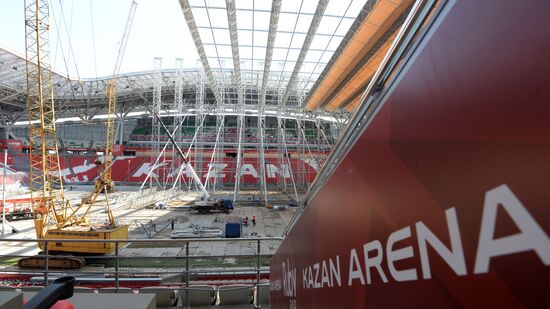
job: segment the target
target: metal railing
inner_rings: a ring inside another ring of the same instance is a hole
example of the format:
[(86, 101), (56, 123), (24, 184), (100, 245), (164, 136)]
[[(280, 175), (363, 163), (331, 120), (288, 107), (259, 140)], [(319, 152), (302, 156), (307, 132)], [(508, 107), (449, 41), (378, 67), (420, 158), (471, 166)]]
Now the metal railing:
[[(53, 258), (74, 257), (74, 255), (51, 254), (49, 249), (51, 243), (115, 243), (114, 252), (110, 254), (89, 256), (82, 256), (87, 259), (102, 260), (109, 262), (114, 262), (114, 271), (108, 273), (114, 277), (114, 286), (118, 290), (120, 286), (121, 273), (121, 260), (132, 259), (155, 259), (160, 260), (169, 258), (178, 260), (182, 259), (180, 270), (172, 271), (166, 268), (142, 274), (143, 275), (159, 276), (171, 274), (181, 274), (185, 282), (185, 286), (188, 291), (191, 274), (197, 275), (211, 273), (220, 274), (249, 275), (255, 273), (257, 286), (259, 284), (262, 271), (261, 258), (271, 258), (272, 254), (266, 253), (262, 254), (261, 248), (262, 242), (274, 241), (279, 242), (284, 239), (280, 237), (257, 237), (253, 238), (197, 238), (175, 239), (129, 239), (107, 240), (61, 239), (0, 239), (0, 244), (7, 242), (12, 243), (44, 243), (44, 251), (38, 256), (44, 259), (44, 268), (39, 270), (26, 268), (18, 270), (32, 273), (43, 274), (43, 285), (47, 286), (50, 281), (50, 275), (55, 273), (75, 275), (106, 274), (106, 271), (96, 272), (88, 272), (80, 270), (51, 270), (48, 266), (48, 259)], [(252, 244), (251, 254), (246, 254), (190, 255), (190, 245), (200, 243), (225, 243), (229, 246), (245, 242)], [(206, 258), (255, 258), (255, 267), (240, 267), (236, 270), (231, 270), (208, 267), (202, 269), (198, 268), (192, 270), (191, 261), (195, 259), (203, 259)], [(147, 244), (152, 246), (143, 248), (162, 248), (168, 246), (178, 248), (183, 248), (184, 255), (179, 254), (158, 256), (150, 255), (133, 255), (129, 256), (121, 255), (120, 249), (132, 244)], [(29, 257), (29, 255), (5, 254), (0, 254), (0, 259)]]

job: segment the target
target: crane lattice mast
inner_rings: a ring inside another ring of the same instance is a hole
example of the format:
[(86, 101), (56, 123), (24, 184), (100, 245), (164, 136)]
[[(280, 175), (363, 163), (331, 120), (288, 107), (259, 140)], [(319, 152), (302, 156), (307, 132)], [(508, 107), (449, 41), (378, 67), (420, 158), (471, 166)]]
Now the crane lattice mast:
[(29, 176), (33, 210), (35, 221), (37, 237), (42, 238), (45, 233), (44, 226), (50, 222), (63, 226), (66, 217), (69, 205), (65, 200), (62, 177), (60, 171), (58, 148), (58, 142), (56, 136), (55, 113), (52, 82), (52, 75), (49, 60), (50, 56), (49, 45), (49, 7), (48, 0), (25, 0), (25, 35), (26, 61), (27, 96), (29, 126), (29, 137), (30, 145), (29, 149), (30, 171)]

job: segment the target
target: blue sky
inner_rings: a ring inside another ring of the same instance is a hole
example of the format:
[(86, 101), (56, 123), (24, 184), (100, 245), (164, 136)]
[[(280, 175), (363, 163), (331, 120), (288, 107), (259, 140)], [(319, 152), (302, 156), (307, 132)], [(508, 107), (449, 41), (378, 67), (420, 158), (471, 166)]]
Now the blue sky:
[[(118, 51), (118, 42), (120, 41), (130, 6), (132, 0), (50, 0), (50, 48), (52, 52), (51, 62), (55, 71), (68, 74), (73, 78), (77, 78), (76, 67), (81, 78), (92, 78), (98, 76), (110, 76), (113, 71), (115, 59)], [(175, 68), (175, 57), (184, 58), (184, 68), (196, 68), (198, 56), (178, 2), (174, 0), (139, 0), (122, 67), (121, 72), (153, 70), (153, 57), (163, 57), (163, 68)], [(24, 55), (24, 0), (0, 0), (0, 45)], [(95, 41), (95, 58), (92, 37), (92, 14), (93, 16), (93, 30)], [(74, 56), (74, 60), (69, 49), (69, 34)]]

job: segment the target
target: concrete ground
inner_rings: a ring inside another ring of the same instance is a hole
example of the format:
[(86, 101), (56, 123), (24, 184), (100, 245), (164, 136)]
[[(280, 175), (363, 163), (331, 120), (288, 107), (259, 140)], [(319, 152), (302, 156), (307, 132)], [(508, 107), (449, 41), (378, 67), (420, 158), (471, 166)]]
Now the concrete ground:
[[(185, 205), (196, 198), (196, 193), (187, 193), (177, 198), (181, 201), (169, 204), (178, 206), (161, 209), (144, 208), (140, 209), (114, 209), (114, 216), (119, 224), (128, 224), (130, 231), (129, 239), (167, 239), (172, 231), (171, 222), (174, 218), (174, 230), (182, 230), (194, 225), (224, 229), (226, 218), (232, 216), (249, 217), (249, 226), (242, 226), (242, 237), (262, 237), (281, 236), (296, 210), (292, 208), (285, 210), (275, 210), (260, 206), (250, 206), (254, 204), (247, 201), (246, 206), (235, 205), (234, 211), (229, 214), (220, 213), (198, 214), (190, 211)], [(257, 251), (257, 242), (246, 242), (228, 241), (226, 242), (214, 242), (192, 243), (190, 247), (190, 255), (210, 256), (251, 255)], [(157, 257), (180, 257), (185, 255), (185, 249), (181, 246), (173, 244), (161, 243), (153, 245), (144, 245), (135, 243), (128, 245), (120, 250), (121, 256), (132, 257), (137, 261), (137, 257), (149, 257), (149, 265), (152, 260), (161, 260)], [(36, 239), (33, 220), (15, 220), (5, 224), (6, 239)], [(0, 250), (3, 256), (10, 255), (20, 255), (29, 256), (37, 254), (39, 250), (35, 243), (24, 243), (12, 241), (5, 242), (1, 241)], [(88, 217), (93, 222), (106, 220), (105, 206), (94, 206)], [(66, 196), (75, 204), (85, 195), (88, 188), (74, 187), (72, 191), (67, 191)], [(274, 254), (281, 241), (263, 241), (259, 250), (263, 254)], [(221, 259), (221, 264), (239, 266), (234, 257), (229, 257)], [(121, 192), (117, 192), (113, 195), (129, 194), (127, 192), (136, 188), (122, 188)], [(0, 271), (17, 271), (12, 267), (4, 268), (0, 265)], [(139, 267), (139, 262), (135, 262), (135, 267), (143, 270), (152, 266)], [(158, 270), (169, 266), (159, 262)], [(252, 226), (251, 218), (256, 215), (256, 225)], [(99, 265), (91, 265), (90, 271), (97, 270)], [(16, 229), (17, 233), (11, 234), (12, 227)]]

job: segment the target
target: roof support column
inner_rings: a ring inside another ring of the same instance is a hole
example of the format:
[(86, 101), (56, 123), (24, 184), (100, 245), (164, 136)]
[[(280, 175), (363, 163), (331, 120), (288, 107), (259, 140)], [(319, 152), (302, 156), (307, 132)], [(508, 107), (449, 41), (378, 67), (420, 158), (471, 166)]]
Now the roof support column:
[[(153, 164), (155, 158), (160, 152), (160, 147), (161, 129), (160, 125), (157, 120), (156, 115), (160, 116), (161, 106), (162, 77), (161, 73), (162, 63), (162, 58), (156, 56), (154, 60), (153, 103), (152, 109), (153, 113), (152, 118), (151, 143), (152, 141), (153, 156), (151, 156), (151, 167), (155, 168)], [(154, 186), (153, 185), (153, 177), (158, 181), (156, 178), (156, 174), (153, 173), (150, 179), (150, 187)]]
[(241, 170), (242, 162), (242, 137), (245, 124), (244, 121), (244, 106), (243, 87), (241, 79), (240, 60), (239, 54), (238, 31), (236, 16), (235, 0), (226, 0), (226, 7), (228, 22), (231, 43), (235, 81), (235, 87), (237, 88), (238, 106), (238, 143), (237, 158), (235, 176), (235, 185), (233, 195), (233, 201), (237, 200), (240, 187)]
[[(282, 162), (285, 162), (285, 164), (281, 164), (281, 168), (283, 171), (283, 175), (284, 187), (286, 190), (286, 181), (287, 175), (284, 171), (283, 166), (286, 164), (292, 184), (294, 193), (294, 200), (299, 201), (298, 193), (296, 185), (296, 182), (290, 157), (290, 152), (289, 154), (286, 139), (286, 134), (285, 130), (286, 124), (286, 119), (280, 118), (282, 117), (277, 117), (278, 127), (280, 133), (282, 147), (284, 152), (280, 153), (283, 157)], [(289, 191), (286, 193), (290, 195)]]
[[(205, 97), (204, 76), (203, 72), (198, 72), (198, 83), (196, 91), (196, 101), (195, 105), (196, 111), (195, 119), (194, 150), (194, 165), (200, 180), (202, 181), (203, 161), (203, 148), (204, 130), (203, 130), (206, 117), (206, 113), (204, 104), (205, 102)], [(195, 182), (195, 188), (198, 189), (199, 184)]]
[[(173, 123), (170, 130), (174, 130), (177, 126), (178, 130), (173, 133), (173, 137), (176, 142), (181, 142), (181, 134), (184, 116), (182, 115), (184, 107), (183, 106), (183, 58), (175, 58), (176, 71), (175, 78), (174, 98), (174, 102), (172, 108), (169, 108), (174, 110), (176, 115), (173, 118)], [(172, 161), (169, 168), (168, 172), (165, 177), (167, 178), (167, 183), (172, 180), (172, 188), (174, 188), (180, 180), (179, 177), (174, 177), (178, 174), (177, 170), (183, 162), (178, 165), (178, 161), (182, 161), (180, 160), (174, 145), (171, 145), (172, 151)]]
[(264, 148), (265, 148), (264, 142), (265, 134), (265, 98), (267, 90), (267, 85), (269, 78), (271, 64), (279, 17), (281, 5), (281, 0), (273, 0), (270, 18), (270, 23), (266, 49), (266, 54), (264, 64), (264, 70), (262, 78), (262, 83), (260, 93), (257, 122), (259, 141), (259, 150), (260, 172), (260, 188), (263, 201), (267, 204), (268, 202), (265, 154)]

